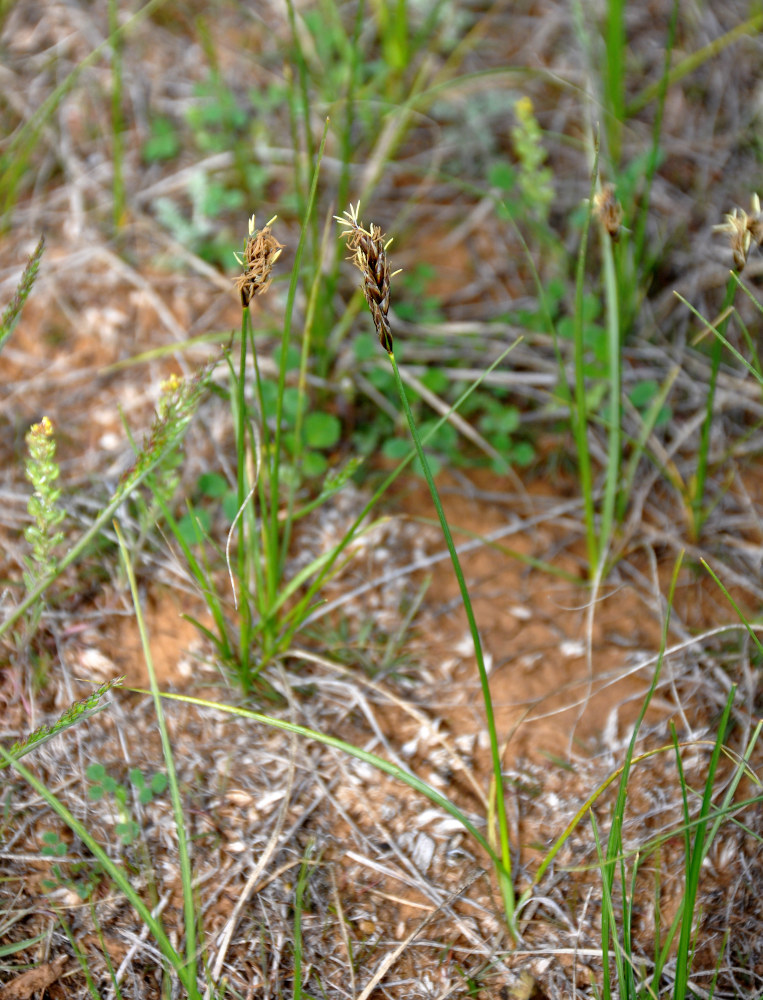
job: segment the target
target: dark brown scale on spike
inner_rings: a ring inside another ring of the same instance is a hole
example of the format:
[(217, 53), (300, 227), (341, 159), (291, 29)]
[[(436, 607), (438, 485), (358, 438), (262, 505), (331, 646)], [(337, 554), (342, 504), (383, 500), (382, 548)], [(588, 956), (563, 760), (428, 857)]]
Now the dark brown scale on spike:
[(363, 291), (377, 331), (381, 345), (387, 353), (393, 353), (393, 341), (388, 317), (390, 284), (389, 264), (385, 248), (383, 235), (380, 227), (373, 224), (368, 232), (357, 226), (348, 234), (348, 247), (353, 253), (352, 259), (363, 275)]

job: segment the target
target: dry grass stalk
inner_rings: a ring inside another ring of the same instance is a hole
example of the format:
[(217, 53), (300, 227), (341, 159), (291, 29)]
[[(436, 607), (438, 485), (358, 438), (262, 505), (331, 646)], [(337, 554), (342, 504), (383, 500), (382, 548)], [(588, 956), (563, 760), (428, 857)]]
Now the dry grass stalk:
[(341, 235), (346, 241), (351, 254), (350, 258), (363, 276), (363, 292), (372, 315), (381, 345), (388, 354), (393, 354), (393, 341), (388, 316), (390, 285), (390, 271), (384, 238), (380, 227), (372, 224), (367, 231), (358, 220), (357, 214), (359, 206), (351, 207), (342, 217), (334, 217), (347, 228)]
[(235, 277), (234, 281), (240, 293), (242, 305), (246, 309), (254, 295), (264, 293), (270, 285), (272, 268), (284, 248), (273, 236), (270, 228), (276, 217), (272, 218), (261, 231), (255, 230), (255, 215), (249, 219), (249, 234), (243, 255), (236, 253), (235, 255), (240, 264), (245, 268), (244, 273)]

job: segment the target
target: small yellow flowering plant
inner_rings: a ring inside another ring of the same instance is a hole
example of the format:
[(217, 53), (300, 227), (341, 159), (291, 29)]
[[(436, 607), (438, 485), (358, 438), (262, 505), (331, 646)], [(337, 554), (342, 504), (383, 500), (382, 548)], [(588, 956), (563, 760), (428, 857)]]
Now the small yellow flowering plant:
[(57, 529), (66, 514), (58, 506), (61, 490), (55, 485), (60, 473), (59, 467), (55, 459), (56, 445), (53, 424), (46, 415), (40, 422), (32, 426), (26, 436), (28, 453), (25, 472), (34, 489), (27, 506), (32, 522), (25, 528), (24, 535), (32, 550), (31, 558), (25, 560), (27, 567), (24, 577), (26, 585), (30, 589), (41, 579), (51, 573), (55, 565), (53, 552), (63, 539), (63, 533)]

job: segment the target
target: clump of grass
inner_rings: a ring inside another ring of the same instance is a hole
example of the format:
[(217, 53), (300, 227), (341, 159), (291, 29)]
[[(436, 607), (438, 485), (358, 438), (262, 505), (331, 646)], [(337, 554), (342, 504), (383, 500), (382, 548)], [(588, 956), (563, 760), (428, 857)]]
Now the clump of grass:
[[(225, 665), (232, 666), (243, 691), (248, 693), (261, 667), (273, 654), (277, 641), (278, 618), (267, 599), (273, 588), (267, 583), (273, 575), (278, 579), (279, 524), (276, 517), (274, 533), (269, 505), (278, 509), (278, 474), (270, 476), (272, 452), (264, 415), (266, 411), (249, 310), (254, 298), (265, 293), (270, 286), (273, 269), (284, 248), (272, 233), (273, 217), (260, 231), (256, 227), (256, 220), (253, 214), (248, 221), (248, 235), (242, 253), (235, 256), (244, 271), (233, 279), (242, 304), (242, 323), (238, 371), (228, 357), (231, 379), (230, 401), (236, 437), (237, 465), (236, 501), (237, 511), (229, 532), (226, 552), (234, 604), (238, 614), (238, 629), (231, 627), (225, 601), (214, 581), (212, 568), (205, 551), (206, 540), (200, 523), (189, 504), (190, 520), (194, 534), (192, 540), (170, 510), (168, 499), (155, 489), (154, 496), (203, 594), (214, 623), (213, 631), (189, 615), (190, 620), (213, 642)], [(246, 396), (248, 353), (251, 344), (255, 381), (262, 422), (259, 427), (253, 422)], [(250, 502), (257, 495), (261, 516), (259, 526)], [(260, 639), (260, 665), (253, 662), (256, 636)], [(238, 540), (233, 556), (231, 550), (237, 528)], [(194, 540), (202, 554), (198, 557), (192, 547)], [(275, 419), (280, 420), (280, 406)]]
[[(262, 377), (251, 311), (255, 298), (267, 292), (284, 246), (273, 234), (274, 217), (259, 231), (252, 215), (242, 253), (235, 255), (243, 271), (233, 279), (241, 300), (242, 317), (237, 364), (227, 355), (230, 378), (229, 398), (236, 443), (235, 515), (229, 530), (225, 550), (234, 607), (214, 579), (214, 567), (207, 553), (208, 539), (192, 508), (188, 510), (194, 537), (175, 519), (164, 498), (156, 498), (199, 586), (214, 622), (213, 629), (190, 617), (191, 621), (213, 642), (225, 667), (230, 668), (243, 693), (248, 694), (264, 667), (285, 650), (313, 606), (307, 601), (288, 604), (311, 575), (320, 574), (325, 558), (316, 560), (290, 581), (283, 579), (293, 523), (342, 487), (356, 465), (351, 462), (345, 470), (328, 470), (320, 496), (296, 510), (295, 500), (304, 449), (307, 372), (310, 322), (304, 334), (293, 426), (287, 437), (284, 427), (287, 394), (294, 401), (294, 390), (287, 386), (291, 316), (307, 224), (304, 225), (293, 268), (275, 387)], [(317, 170), (309, 198), (308, 219), (314, 204)], [(254, 385), (254, 407), (247, 397), (247, 387)], [(317, 272), (310, 301), (320, 276)], [(287, 465), (285, 449), (290, 451)]]

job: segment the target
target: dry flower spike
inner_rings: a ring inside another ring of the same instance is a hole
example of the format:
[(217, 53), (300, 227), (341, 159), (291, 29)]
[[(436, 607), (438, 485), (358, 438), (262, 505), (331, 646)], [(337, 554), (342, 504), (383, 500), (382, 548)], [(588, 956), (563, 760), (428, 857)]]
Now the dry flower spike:
[(759, 196), (754, 194), (751, 200), (751, 211), (749, 215), (743, 210), (735, 207), (731, 213), (726, 214), (724, 223), (713, 227), (714, 232), (727, 234), (731, 248), (735, 267), (739, 273), (744, 269), (752, 243), (760, 247), (763, 242), (763, 220)]
[(603, 185), (600, 191), (595, 194), (593, 201), (594, 213), (614, 243), (618, 241), (623, 219), (623, 209), (615, 194), (614, 184), (608, 183)]
[(249, 220), (249, 234), (243, 255), (234, 252), (237, 260), (244, 268), (244, 273), (235, 277), (234, 281), (240, 293), (242, 305), (245, 309), (255, 295), (264, 293), (270, 285), (272, 268), (282, 251), (283, 247), (272, 234), (270, 227), (277, 217), (275, 215), (259, 232), (255, 228), (255, 218), (253, 214)]
[(390, 284), (391, 275), (386, 251), (390, 241), (385, 244), (381, 228), (373, 224), (366, 230), (358, 220), (359, 203), (335, 219), (346, 228), (340, 237), (346, 239), (351, 259), (363, 276), (363, 291), (377, 331), (381, 345), (388, 354), (393, 354), (393, 341), (388, 317)]

